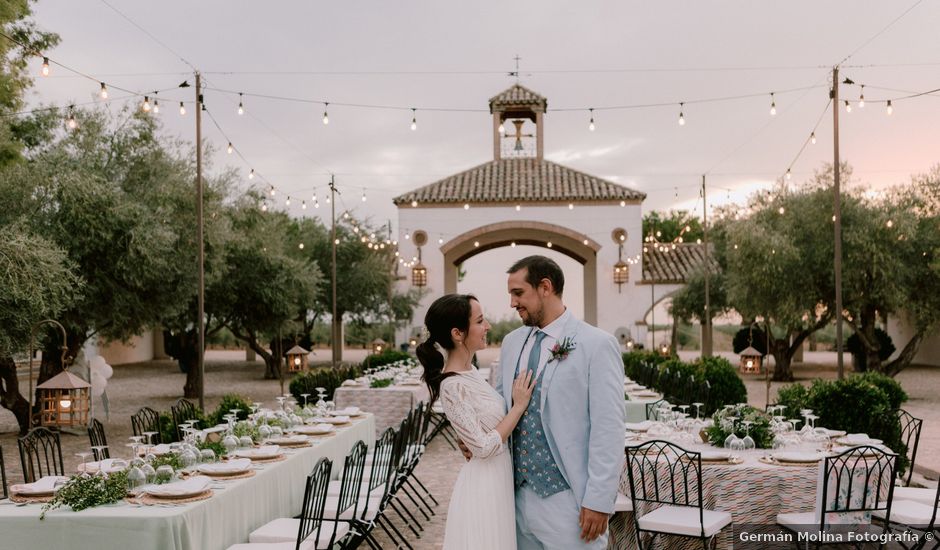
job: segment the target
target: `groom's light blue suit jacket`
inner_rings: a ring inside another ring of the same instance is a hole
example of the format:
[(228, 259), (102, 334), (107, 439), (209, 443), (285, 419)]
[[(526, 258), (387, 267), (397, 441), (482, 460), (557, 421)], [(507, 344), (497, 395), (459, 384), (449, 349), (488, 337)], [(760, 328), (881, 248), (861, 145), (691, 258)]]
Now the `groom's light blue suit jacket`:
[[(622, 356), (615, 337), (571, 316), (559, 341), (569, 336), (576, 346), (566, 359), (547, 362), (543, 372), (540, 409), (543, 427), (553, 458), (581, 506), (600, 512), (612, 513), (624, 460), (625, 409), (623, 388), (624, 376)], [(512, 382), (526, 339), (534, 328), (523, 326), (504, 337), (501, 347), (499, 377), (497, 385), (510, 407)]]

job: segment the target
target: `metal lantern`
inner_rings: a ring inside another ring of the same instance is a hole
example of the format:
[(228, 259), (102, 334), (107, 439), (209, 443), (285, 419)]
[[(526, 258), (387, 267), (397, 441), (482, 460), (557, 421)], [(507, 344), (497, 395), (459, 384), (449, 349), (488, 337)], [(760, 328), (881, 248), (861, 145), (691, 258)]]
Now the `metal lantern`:
[(614, 264), (614, 275), (613, 273), (614, 282), (619, 286), (624, 284), (629, 281), (629, 267), (627, 263), (621, 260)]
[(310, 352), (298, 345), (295, 345), (294, 347), (287, 351), (288, 372), (302, 372), (307, 370), (308, 366), (308, 357)]
[(375, 354), (381, 354), (387, 347), (387, 343), (380, 338), (377, 338), (371, 342), (372, 352)]
[(750, 346), (740, 352), (740, 371), (743, 373), (760, 373), (762, 362), (762, 353)]
[(627, 233), (625, 229), (621, 228), (617, 228), (612, 231), (611, 237), (618, 248), (618, 262), (614, 264), (613, 278), (614, 283), (618, 285), (618, 293), (622, 292), (622, 285), (629, 281), (629, 265), (623, 259), (623, 246), (627, 239)]
[(671, 357), (671, 350), (669, 344), (663, 342), (658, 348), (658, 352), (660, 356), (665, 357)]
[(412, 269), (412, 282), (413, 286), (418, 287), (425, 287), (427, 284), (427, 268), (419, 261)]
[(40, 406), (40, 422), (42, 426), (72, 427), (88, 425), (91, 401), (90, 392), (91, 384), (63, 369), (62, 372), (43, 383), (38, 385)]

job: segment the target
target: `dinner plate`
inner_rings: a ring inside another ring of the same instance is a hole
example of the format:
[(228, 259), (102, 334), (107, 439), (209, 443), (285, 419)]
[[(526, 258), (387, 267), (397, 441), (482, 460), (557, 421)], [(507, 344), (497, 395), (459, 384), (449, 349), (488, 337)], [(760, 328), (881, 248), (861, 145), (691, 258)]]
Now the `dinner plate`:
[(823, 454), (814, 452), (779, 452), (771, 455), (774, 460), (779, 462), (800, 463), (811, 463), (820, 461), (824, 456)]
[(18, 495), (27, 496), (44, 496), (54, 494), (56, 482), (60, 480), (68, 480), (68, 478), (63, 476), (44, 476), (35, 482), (31, 483), (13, 485), (9, 487), (10, 492)]
[(718, 451), (701, 451), (701, 457), (702, 461), (727, 461), (731, 459), (732, 455), (730, 452)]
[(257, 448), (244, 449), (235, 451), (235, 456), (252, 459), (264, 459), (273, 458), (281, 454), (280, 449), (278, 445), (264, 445)]
[(362, 412), (359, 407), (350, 406), (344, 409), (336, 410), (328, 412), (332, 416), (348, 416), (352, 417), (357, 416), (361, 416)]
[(350, 422), (350, 417), (345, 415), (337, 416), (327, 417), (320, 420), (324, 423), (333, 424), (337, 425), (346, 424)]
[(305, 426), (297, 426), (293, 428), (293, 431), (300, 434), (315, 435), (323, 435), (331, 433), (335, 431), (335, 427), (331, 424), (320, 423), (320, 424)]
[(880, 439), (871, 438), (865, 439), (851, 438), (847, 437), (837, 438), (836, 443), (847, 446), (859, 446), (870, 445), (874, 446), (882, 444), (884, 442)]
[(210, 487), (211, 479), (205, 476), (195, 476), (183, 481), (179, 481), (160, 485), (149, 485), (144, 488), (143, 492), (156, 497), (167, 498), (186, 498), (203, 493)]
[(417, 386), (421, 384), (421, 380), (408, 379), (410, 380), (405, 380), (400, 383), (400, 385), (409, 386)]
[(643, 391), (629, 392), (633, 395), (639, 397), (657, 397), (660, 395), (654, 391), (648, 390), (641, 390)]
[(200, 464), (197, 469), (200, 473), (204, 473), (208, 475), (229, 475), (241, 473), (251, 468), (251, 460), (248, 458), (239, 458), (225, 462), (221, 462)]
[(652, 421), (647, 420), (637, 423), (633, 423), (629, 422), (625, 423), (625, 427), (627, 431), (632, 432), (647, 432), (652, 425)]

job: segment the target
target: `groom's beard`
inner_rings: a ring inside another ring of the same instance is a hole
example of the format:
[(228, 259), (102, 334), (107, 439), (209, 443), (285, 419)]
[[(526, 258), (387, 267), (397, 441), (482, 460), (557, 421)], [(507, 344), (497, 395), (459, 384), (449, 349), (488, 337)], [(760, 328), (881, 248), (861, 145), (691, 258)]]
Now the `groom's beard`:
[(529, 309), (525, 309), (526, 315), (522, 315), (520, 312), (520, 316), (525, 326), (536, 327), (540, 327), (544, 316), (544, 308), (540, 308), (537, 312)]

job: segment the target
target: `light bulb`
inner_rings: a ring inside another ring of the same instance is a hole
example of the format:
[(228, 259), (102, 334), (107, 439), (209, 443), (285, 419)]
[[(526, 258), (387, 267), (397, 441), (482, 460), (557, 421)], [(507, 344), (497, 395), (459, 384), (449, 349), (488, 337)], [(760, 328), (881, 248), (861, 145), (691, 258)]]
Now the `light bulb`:
[(785, 176), (788, 181), (791, 180), (792, 177), (790, 168), (788, 168), (786, 172)]
[(521, 211), (521, 205), (516, 204), (515, 209), (517, 212), (520, 211)]
[(547, 242), (547, 247), (550, 248), (554, 247), (553, 246), (552, 242), (550, 241)]
[(285, 206), (290, 206), (290, 196), (286, 197)]
[(328, 125), (329, 123), (328, 108), (328, 103), (324, 103), (324, 111), (322, 120), (324, 125)]
[(142, 104), (141, 107), (144, 112), (150, 112), (151, 110), (151, 105), (149, 101), (149, 97), (145, 96)]
[(302, 200), (302, 209), (305, 210), (307, 209), (307, 206), (305, 200)]
[(45, 77), (49, 75), (50, 71), (49, 61), (48, 57), (43, 57), (43, 61), (41, 69), (41, 75)]
[(505, 128), (503, 123), (501, 122), (498, 127), (498, 131), (500, 135), (506, 134), (505, 133)]
[(416, 116), (416, 109), (413, 108), (412, 111), (413, 113), (413, 117), (411, 123), (411, 130), (414, 131), (417, 129)]
[(622, 200), (621, 202), (620, 200), (620, 205), (621, 207), (625, 207), (626, 206), (626, 202)]
[(864, 108), (865, 104), (864, 95), (864, 85), (861, 85), (860, 93), (860, 97), (858, 103), (858, 107), (860, 108)]
[(76, 129), (78, 125), (73, 112), (72, 112), (70, 108), (67, 121), (67, 127), (72, 130)]
[(574, 206), (573, 202), (568, 204), (568, 209), (571, 210), (573, 210)]
[(179, 111), (180, 115), (185, 115), (186, 113), (186, 111), (184, 103), (182, 101), (180, 102)]
[(464, 205), (464, 209), (467, 210), (469, 210), (470, 206), (468, 203), (465, 203)]
[(442, 237), (438, 239), (438, 243), (440, 244), (443, 244), (444, 241)]
[(848, 100), (845, 100), (844, 103), (846, 113), (850, 113), (852, 112), (852, 108), (851, 105)]
[(774, 93), (771, 93), (771, 97), (772, 101), (770, 109), (770, 114), (771, 116), (775, 116), (777, 112), (776, 107), (774, 96)]
[(237, 110), (238, 115), (242, 115), (244, 114), (244, 110), (242, 98), (243, 94), (239, 92), (239, 102)]
[(589, 131), (594, 131), (595, 129), (595, 124), (593, 114), (593, 108), (589, 108), (590, 114)]
[(367, 200), (367, 198), (365, 193), (363, 190), (362, 199), (361, 197), (362, 202), (366, 202)]
[(417, 207), (418, 206), (418, 202), (416, 200), (412, 200), (411, 202), (411, 206), (413, 207)]
[[(303, 243), (299, 243), (299, 249), (303, 250), (304, 249), (304, 245)], [(295, 364), (298, 365), (299, 365), (299, 359), (295, 359)]]
[(250, 171), (248, 175), (248, 180), (253, 179), (255, 174), (254, 169), (250, 169)]
[(778, 210), (779, 214), (781, 214), (781, 215), (785, 214), (785, 207), (781, 206)]
[(160, 112), (159, 101), (155, 99), (153, 107), (153, 113), (155, 114), (159, 114)]
[(233, 144), (230, 142), (229, 141), (227, 148), (227, 152), (228, 154), (232, 154), (234, 150)]
[(887, 115), (891, 115), (893, 112), (893, 108), (891, 100), (888, 100), (887, 103), (886, 107), (886, 111)]
[(71, 400), (66, 398), (62, 398), (59, 402), (61, 408), (64, 409), (69, 409), (71, 406)]
[(100, 86), (100, 90), (99, 94), (102, 100), (103, 99), (107, 99), (108, 97), (108, 91), (105, 83), (101, 81)]
[(811, 144), (815, 145), (817, 140), (814, 132), (812, 132), (810, 138), (810, 140)]
[[(274, 197), (276, 194), (276, 190), (274, 186), (272, 184), (270, 187), (269, 193), (271, 197)], [(253, 169), (252, 172), (253, 174)]]
[(680, 112), (678, 120), (678, 124), (681, 126), (685, 126), (685, 122), (683, 110), (684, 103), (680, 103)]
[(267, 210), (267, 204), (263, 202), (262, 203), (261, 208), (262, 212), (266, 212)]

